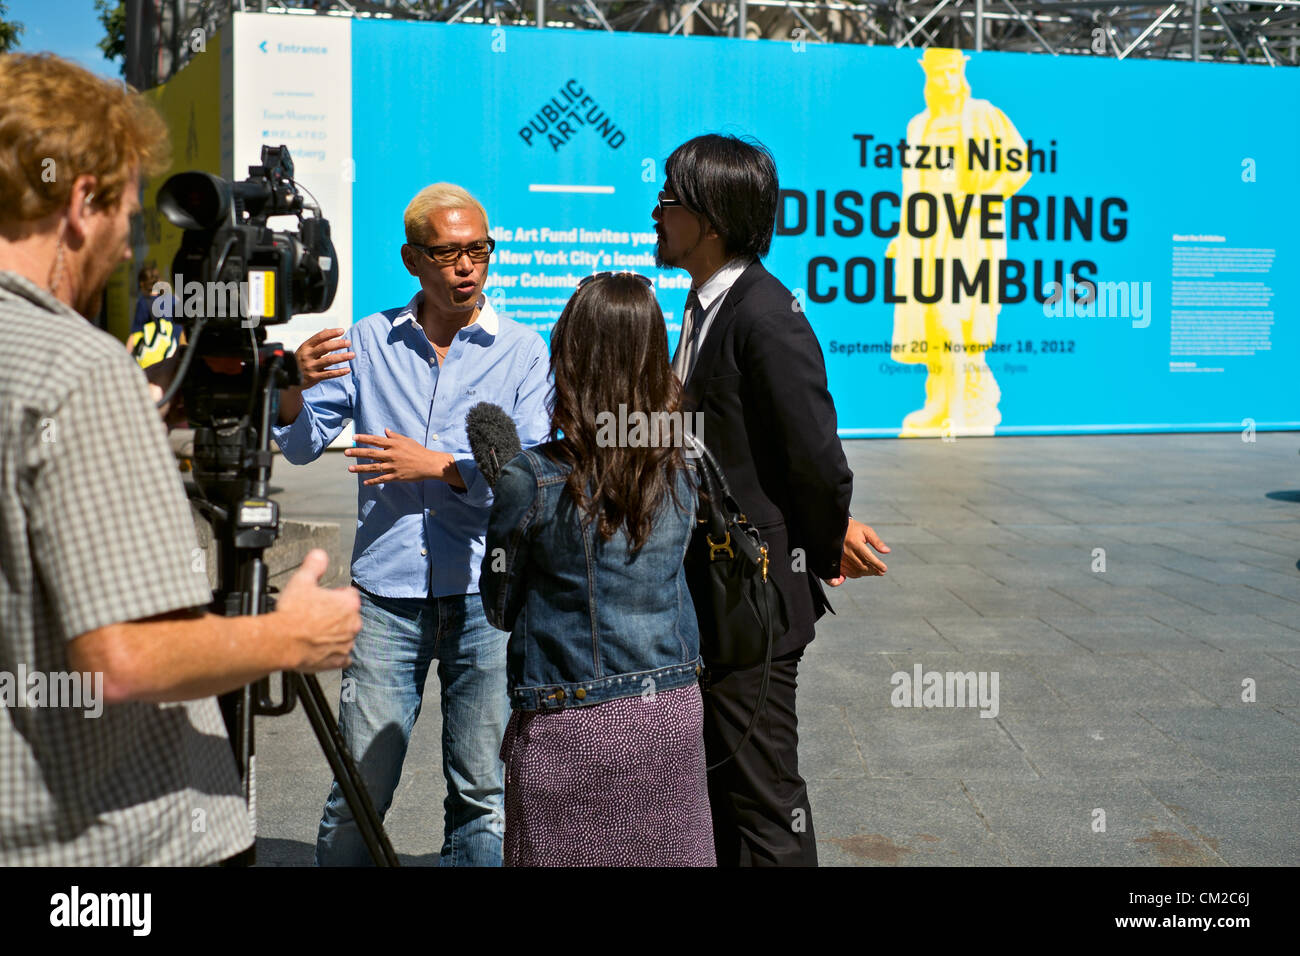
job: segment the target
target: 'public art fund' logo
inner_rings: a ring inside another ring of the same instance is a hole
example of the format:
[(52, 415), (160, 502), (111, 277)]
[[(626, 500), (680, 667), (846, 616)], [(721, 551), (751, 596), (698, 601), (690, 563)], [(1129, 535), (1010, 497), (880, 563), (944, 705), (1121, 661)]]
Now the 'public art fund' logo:
[(611, 148), (618, 149), (627, 137), (606, 110), (576, 79), (569, 79), (554, 95), (548, 98), (517, 134), (530, 147), (545, 141), (556, 152), (585, 129), (590, 129)]

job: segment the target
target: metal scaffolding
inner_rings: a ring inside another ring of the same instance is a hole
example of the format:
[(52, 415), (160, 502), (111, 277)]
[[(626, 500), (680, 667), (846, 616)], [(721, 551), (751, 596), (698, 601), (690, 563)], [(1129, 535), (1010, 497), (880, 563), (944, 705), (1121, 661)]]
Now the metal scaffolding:
[(932, 46), (1033, 53), (1243, 63), (1271, 66), (1300, 66), (1300, 0), (1144, 2), (1136, 0), (754, 0), (377, 0), (127, 0), (128, 26), (127, 80), (141, 89), (165, 81), (193, 55), (194, 37), (209, 36), (236, 11), (488, 24), (492, 25), (734, 37), (790, 43), (855, 43), (920, 48)]

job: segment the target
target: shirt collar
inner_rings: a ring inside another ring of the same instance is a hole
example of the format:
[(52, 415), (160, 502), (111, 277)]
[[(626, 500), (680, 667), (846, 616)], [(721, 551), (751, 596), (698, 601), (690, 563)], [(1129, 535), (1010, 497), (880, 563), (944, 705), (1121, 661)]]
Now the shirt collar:
[[(478, 302), (479, 314), (474, 324), (466, 327), (463, 331), (471, 334), (477, 329), (494, 339), (498, 333), (500, 322), (486, 295), (480, 295)], [(393, 320), (393, 326), (398, 326), (408, 321), (418, 327), (418, 310), (425, 294), (421, 288), (413, 297), (404, 308), (399, 311)]]
[(697, 292), (702, 308), (707, 311), (711, 308), (715, 301), (725, 294), (753, 261), (752, 257), (746, 256), (740, 256), (729, 261), (710, 277)]
[(37, 285), (29, 279), (12, 271), (0, 270), (0, 289), (24, 298), (47, 311), (85, 318), (65, 303), (58, 299), (47, 290)]

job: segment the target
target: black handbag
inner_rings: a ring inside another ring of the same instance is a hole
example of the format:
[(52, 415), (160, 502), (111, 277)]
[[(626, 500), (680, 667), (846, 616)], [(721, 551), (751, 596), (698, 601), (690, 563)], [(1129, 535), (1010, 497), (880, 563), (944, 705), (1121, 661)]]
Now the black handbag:
[(713, 456), (698, 438), (689, 437), (698, 458), (700, 502), (695, 533), (685, 560), (686, 576), (697, 614), (701, 657), (709, 670), (744, 669), (762, 664), (764, 668), (759, 694), (750, 722), (738, 746), (727, 758), (707, 768), (712, 770), (732, 759), (747, 742), (767, 698), (773, 644), (789, 630), (788, 614), (783, 596), (768, 572), (771, 556), (757, 529), (750, 525), (735, 500)]

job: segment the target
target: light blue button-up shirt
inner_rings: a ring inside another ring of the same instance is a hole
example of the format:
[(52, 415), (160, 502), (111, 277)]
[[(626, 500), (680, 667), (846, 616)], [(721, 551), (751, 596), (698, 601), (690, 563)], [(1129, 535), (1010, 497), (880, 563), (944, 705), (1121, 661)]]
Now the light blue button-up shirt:
[(549, 359), (543, 340), (534, 330), (496, 314), (484, 297), (477, 321), (457, 332), (442, 366), (417, 318), (422, 291), (404, 307), (373, 314), (355, 323), (348, 335), (355, 358), (347, 363), (352, 373), (321, 382), (302, 393), (303, 409), (291, 425), (273, 427), (273, 436), (288, 461), (299, 465), (315, 460), (352, 419), (357, 433), (383, 436), (387, 428), (436, 450), (450, 453), (467, 488), (461, 491), (440, 480), (363, 485), (372, 474), (358, 473), (358, 524), (352, 559), (352, 578), (365, 590), (381, 597), (418, 598), (477, 593), (492, 493), (472, 458), (464, 423), (469, 408), (482, 401), (500, 405), (514, 421), (525, 449), (545, 441), (549, 432)]

